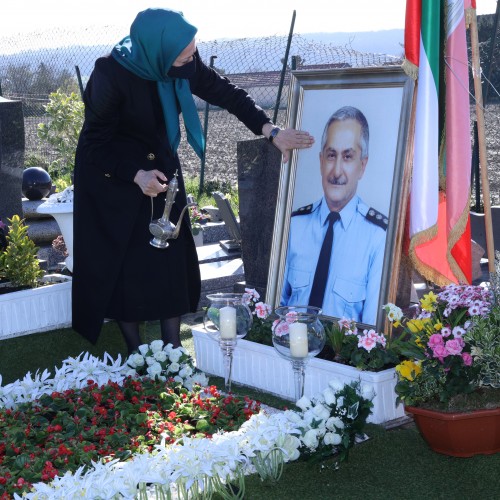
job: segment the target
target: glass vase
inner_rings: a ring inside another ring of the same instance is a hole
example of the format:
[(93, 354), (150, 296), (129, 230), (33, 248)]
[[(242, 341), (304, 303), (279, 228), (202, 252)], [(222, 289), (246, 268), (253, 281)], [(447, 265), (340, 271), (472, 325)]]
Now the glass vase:
[(274, 326), (272, 336), (273, 344), (279, 355), (290, 361), (294, 372), (295, 396), (296, 401), (302, 397), (304, 392), (305, 370), (307, 362), (310, 358), (317, 356), (324, 347), (326, 338), (325, 331), (319, 317), (322, 311), (320, 308), (311, 306), (284, 306), (276, 309), (276, 313), (279, 317), (279, 322)]
[(217, 340), (223, 354), (225, 387), (228, 392), (231, 390), (231, 382), (233, 355), (238, 339), (244, 337), (252, 326), (253, 318), (252, 314), (244, 298), (244, 294), (238, 293), (218, 293), (207, 295), (207, 299), (211, 302), (205, 311), (204, 318), (205, 330)]

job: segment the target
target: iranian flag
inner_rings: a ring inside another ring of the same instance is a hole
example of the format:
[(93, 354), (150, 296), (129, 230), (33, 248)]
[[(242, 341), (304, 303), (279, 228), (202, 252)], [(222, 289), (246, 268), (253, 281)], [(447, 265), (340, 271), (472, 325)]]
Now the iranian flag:
[[(410, 257), (417, 270), (427, 279), (441, 286), (451, 282), (471, 282), (471, 249), (468, 207), (469, 201), (471, 152), (470, 139), (467, 54), (465, 40), (464, 0), (447, 0), (446, 9), (443, 2), (432, 0), (407, 0), (405, 36), (405, 53), (407, 62), (418, 74), (415, 127), (413, 169), (410, 199), (409, 228), (410, 243), (409, 250)], [(443, 72), (446, 72), (446, 90), (444, 86)], [(441, 37), (443, 26), (446, 30), (445, 37)]]

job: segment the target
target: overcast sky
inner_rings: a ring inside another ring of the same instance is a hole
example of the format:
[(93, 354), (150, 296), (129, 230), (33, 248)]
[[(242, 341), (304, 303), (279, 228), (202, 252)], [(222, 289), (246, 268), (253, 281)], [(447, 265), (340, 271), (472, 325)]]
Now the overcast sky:
[[(294, 8), (296, 12), (295, 33), (372, 31), (404, 28), (406, 0), (300, 0), (253, 0), (249, 1), (235, 0), (41, 0), (9, 0), (9, 2), (2, 1), (0, 12), (0, 36), (44, 30), (51, 27), (73, 28), (97, 25), (116, 25), (128, 28), (138, 12), (149, 7), (166, 7), (183, 11), (187, 19), (198, 28), (198, 39), (205, 40), (288, 34)], [(496, 0), (477, 0), (477, 14), (495, 13)]]

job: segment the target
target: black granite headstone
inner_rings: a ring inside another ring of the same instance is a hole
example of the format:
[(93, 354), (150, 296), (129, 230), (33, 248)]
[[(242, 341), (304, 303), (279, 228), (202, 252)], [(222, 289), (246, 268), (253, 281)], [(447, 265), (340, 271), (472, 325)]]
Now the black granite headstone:
[(7, 223), (7, 219), (16, 214), (22, 217), (22, 197), (21, 190), (24, 165), (24, 149), (25, 145), (24, 130), (24, 121), (21, 101), (13, 101), (0, 97), (0, 216), (5, 223)]
[(240, 228), (242, 237), (242, 258), (244, 267), (246, 286), (257, 290), (264, 300), (267, 283), (278, 189), (281, 161), (281, 153), (264, 138), (254, 140), (238, 142), (237, 149)]

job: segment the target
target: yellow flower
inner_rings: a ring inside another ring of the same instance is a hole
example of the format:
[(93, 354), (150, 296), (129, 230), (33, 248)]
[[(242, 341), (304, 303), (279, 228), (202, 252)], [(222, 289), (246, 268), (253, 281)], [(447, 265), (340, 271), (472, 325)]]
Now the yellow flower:
[(436, 310), (437, 298), (437, 297), (432, 291), (427, 294), (421, 299), (420, 300), (421, 307), (425, 310), (432, 312)]
[(438, 322), (434, 324), (434, 328), (436, 331), (440, 331), (443, 327), (442, 323), (439, 320)]
[(420, 374), (422, 370), (419, 361), (415, 362), (410, 360), (406, 360), (396, 366), (396, 370), (400, 375), (402, 377), (410, 381), (412, 381)]
[(420, 319), (413, 319), (408, 321), (407, 325), (411, 332), (413, 333), (417, 333), (423, 330), (424, 326), (424, 322)]

